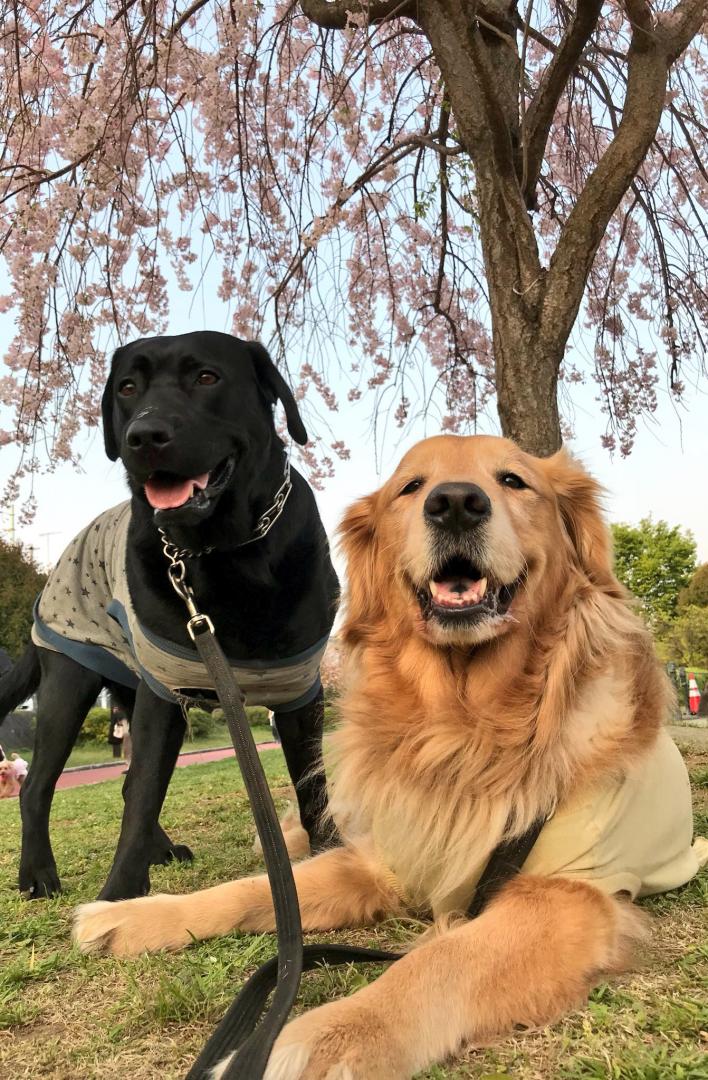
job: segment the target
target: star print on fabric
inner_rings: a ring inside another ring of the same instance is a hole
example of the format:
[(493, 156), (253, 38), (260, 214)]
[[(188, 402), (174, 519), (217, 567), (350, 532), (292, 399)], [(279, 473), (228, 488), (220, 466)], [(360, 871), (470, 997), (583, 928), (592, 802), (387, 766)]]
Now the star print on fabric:
[(94, 526), (94, 531), (97, 532), (99, 531), (100, 527), (99, 523), (96, 523)]
[(68, 586), (64, 586), (64, 591), (67, 596), (70, 596), (71, 594), (71, 590)]
[(68, 628), (74, 628), (74, 624), (73, 620), (67, 618), (66, 623), (66, 624)]
[(82, 587), (81, 592), (83, 597), (87, 597), (91, 596), (89, 591), (86, 587)]
[(80, 560), (76, 557), (75, 557), (71, 560), (73, 564), (77, 566), (80, 564)]
[(98, 566), (99, 564), (99, 569), (105, 571), (106, 567), (106, 565), (105, 561), (101, 560), (100, 560)]

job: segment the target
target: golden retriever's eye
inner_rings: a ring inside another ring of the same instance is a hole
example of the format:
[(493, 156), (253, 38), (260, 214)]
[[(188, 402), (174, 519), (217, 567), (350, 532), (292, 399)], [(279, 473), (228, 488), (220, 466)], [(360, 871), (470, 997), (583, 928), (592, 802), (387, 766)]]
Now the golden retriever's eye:
[(119, 384), (118, 391), (120, 395), (125, 397), (134, 395), (138, 389), (134, 380), (126, 379)]
[(511, 472), (506, 472), (498, 475), (498, 480), (500, 484), (517, 490), (525, 489), (529, 487), (522, 478)]
[(424, 482), (422, 478), (416, 478), (405, 485), (399, 493), (399, 497), (411, 494), (419, 490), (422, 486)]
[(219, 375), (209, 370), (204, 370), (199, 373), (196, 381), (200, 385), (213, 385), (220, 381)]

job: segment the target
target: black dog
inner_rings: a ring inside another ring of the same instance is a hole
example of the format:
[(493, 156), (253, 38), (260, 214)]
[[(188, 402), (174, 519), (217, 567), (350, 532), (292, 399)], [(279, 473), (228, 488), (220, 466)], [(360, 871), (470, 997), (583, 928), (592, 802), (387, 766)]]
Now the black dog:
[(211, 331), (137, 341), (116, 351), (103, 400), (104, 437), (108, 457), (124, 461), (132, 497), (130, 504), (101, 516), (74, 540), (51, 575), (36, 609), (33, 643), (11, 673), (0, 682), (0, 717), (39, 685), (35, 753), (21, 796), (23, 835), (19, 888), (33, 896), (54, 894), (61, 888), (47, 830), (53, 791), (87, 711), (103, 685), (110, 685), (132, 717), (133, 759), (123, 787), (124, 816), (116, 857), (100, 898), (113, 900), (145, 894), (149, 889), (149, 864), (192, 856), (187, 848), (173, 845), (158, 823), (159, 815), (185, 731), (181, 702), (208, 695), (208, 683), (186, 629), (187, 610), (169, 582), (160, 531), (181, 551), (199, 608), (210, 616), (225, 654), (233, 660), (249, 702), (273, 706), (287, 764), (297, 794), (301, 820), (315, 851), (334, 839), (321, 822), (326, 800), (324, 781), (315, 768), (321, 749), (323, 699), (317, 666), (336, 612), (338, 584), (311, 489), (289, 463), (272, 419), (277, 398), (284, 404), (289, 434), (302, 445), (308, 438), (291, 391), (261, 345)]

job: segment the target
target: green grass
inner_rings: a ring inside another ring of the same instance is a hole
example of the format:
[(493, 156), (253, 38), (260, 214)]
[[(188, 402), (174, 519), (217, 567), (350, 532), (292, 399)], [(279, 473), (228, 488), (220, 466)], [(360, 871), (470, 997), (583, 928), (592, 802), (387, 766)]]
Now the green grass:
[[(53, 813), (53, 845), (66, 891), (58, 900), (26, 903), (15, 892), (19, 842), (18, 800), (0, 801), (0, 1074), (16, 1079), (33, 1077), (154, 1080), (182, 1077), (248, 973), (275, 950), (273, 937), (233, 934), (174, 954), (119, 961), (82, 956), (69, 945), (70, 914), (76, 903), (94, 898), (107, 874), (118, 833), (121, 802), (119, 781), (57, 793)], [(708, 877), (705, 873), (681, 891), (644, 902), (655, 918), (651, 946), (637, 972), (597, 988), (587, 1006), (551, 1028), (512, 1037), (486, 1049), (467, 1052), (455, 1062), (428, 1070), (419, 1080), (503, 1080), (708, 1080), (708, 936), (706, 932)], [(178, 770), (172, 782), (162, 819), (173, 838), (193, 846), (196, 863), (152, 869), (153, 890), (186, 891), (260, 869), (260, 860), (252, 851), (253, 825), (238, 771), (232, 760)], [(304, 978), (300, 1004), (306, 1008), (352, 991), (377, 973), (374, 967), (313, 972)], [(707, 794), (708, 753), (690, 755), (699, 831), (708, 835)], [(391, 947), (399, 945), (406, 932), (393, 924), (373, 930), (312, 937)], [(280, 810), (288, 797), (285, 768), (280, 750), (261, 754)]]
[[(66, 764), (66, 768), (93, 764), (104, 764), (119, 763), (123, 758), (113, 758), (111, 744), (105, 743), (90, 743), (83, 745), (75, 746)], [(185, 741), (182, 748), (183, 753), (194, 750), (202, 750), (231, 745), (231, 741), (227, 726), (223, 725), (210, 736)], [(256, 742), (268, 742), (272, 740), (270, 728), (266, 725), (253, 725), (251, 729)], [(33, 752), (31, 748), (25, 748), (16, 751), (30, 763)]]

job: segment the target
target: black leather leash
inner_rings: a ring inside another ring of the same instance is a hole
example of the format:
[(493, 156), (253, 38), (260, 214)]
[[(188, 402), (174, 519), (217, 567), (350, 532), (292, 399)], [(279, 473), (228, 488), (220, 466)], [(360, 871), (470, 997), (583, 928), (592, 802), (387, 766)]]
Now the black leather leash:
[[(198, 611), (192, 590), (186, 581), (186, 569), (180, 552), (164, 538), (163, 546), (170, 563), (168, 571), (171, 583), (189, 609), (188, 631), (209, 674), (226, 719), (251, 806), (262, 849), (274, 905), (278, 955), (265, 963), (248, 979), (188, 1073), (185, 1080), (206, 1080), (210, 1070), (229, 1054), (235, 1054), (224, 1073), (225, 1080), (262, 1080), (274, 1042), (286, 1021), (296, 997), (302, 972), (324, 963), (333, 966), (364, 962), (388, 963), (401, 959), (406, 953), (327, 944), (303, 945), (301, 919), (292, 869), (282, 831), (244, 709), (243, 696), (217, 640), (209, 617)], [(466, 915), (474, 919), (505, 883), (520, 871), (547, 818), (537, 820), (524, 835), (497, 845), (475, 889), (475, 896)], [(273, 991), (273, 998), (266, 1012), (266, 1002)]]

